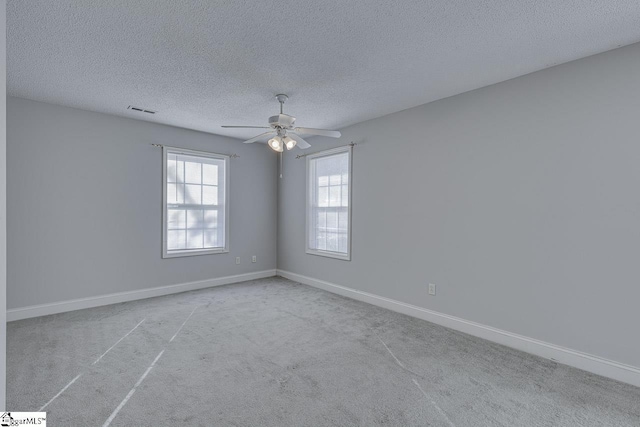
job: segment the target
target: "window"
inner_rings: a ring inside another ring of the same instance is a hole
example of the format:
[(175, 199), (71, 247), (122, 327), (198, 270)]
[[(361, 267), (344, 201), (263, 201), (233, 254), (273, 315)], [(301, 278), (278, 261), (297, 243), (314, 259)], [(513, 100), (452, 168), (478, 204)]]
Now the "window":
[(163, 151), (164, 163), (163, 176), (163, 258), (228, 252), (228, 208), (229, 156), (165, 147)]
[(351, 161), (352, 147), (348, 146), (307, 156), (307, 253), (342, 259), (350, 261), (350, 251), (351, 239), (350, 235), (351, 199)]

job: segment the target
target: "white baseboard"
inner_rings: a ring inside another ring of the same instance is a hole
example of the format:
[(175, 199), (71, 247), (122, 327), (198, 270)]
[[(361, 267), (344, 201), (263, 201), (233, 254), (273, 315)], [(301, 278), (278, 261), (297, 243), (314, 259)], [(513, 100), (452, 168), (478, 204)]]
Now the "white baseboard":
[(377, 295), (357, 290), (283, 270), (277, 270), (278, 275), (297, 282), (315, 287), (337, 294), (421, 319), (497, 343), (596, 374), (640, 387), (640, 368), (628, 365), (585, 353), (538, 340), (452, 316)]
[(31, 306), (7, 310), (7, 321), (12, 321), (41, 316), (101, 306), (129, 301), (154, 297), (234, 283), (276, 276), (276, 269), (255, 272), (178, 284), (110, 294), (58, 302)]

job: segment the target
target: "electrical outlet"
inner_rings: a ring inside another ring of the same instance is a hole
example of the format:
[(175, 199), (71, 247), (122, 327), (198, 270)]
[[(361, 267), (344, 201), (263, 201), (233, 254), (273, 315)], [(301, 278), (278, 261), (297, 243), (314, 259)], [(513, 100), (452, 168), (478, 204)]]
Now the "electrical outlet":
[(240, 257), (236, 257), (236, 265), (239, 265), (240, 263)]
[(254, 254), (254, 256), (252, 256), (252, 263), (256, 263), (257, 262), (257, 258)]
[(436, 285), (431, 283), (430, 282), (428, 291), (429, 295), (436, 295)]

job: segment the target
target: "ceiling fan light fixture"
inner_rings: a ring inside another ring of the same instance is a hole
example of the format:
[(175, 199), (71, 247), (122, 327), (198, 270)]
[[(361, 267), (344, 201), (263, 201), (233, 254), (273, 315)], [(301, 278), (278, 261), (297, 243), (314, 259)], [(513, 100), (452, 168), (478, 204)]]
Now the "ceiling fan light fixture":
[[(266, 141), (270, 148), (277, 152), (282, 153), (285, 147), (290, 150), (296, 147), (304, 150), (312, 146), (299, 135), (316, 135), (337, 138), (341, 136), (340, 132), (331, 130), (300, 127), (295, 127), (295, 117), (283, 113), (283, 108), (284, 102), (289, 98), (284, 94), (280, 94), (275, 96), (280, 104), (280, 114), (273, 116), (268, 119), (269, 126), (221, 126), (224, 128), (250, 128), (271, 129), (247, 140), (242, 142), (247, 144)], [(294, 138), (287, 135), (288, 131)]]
[(295, 140), (288, 136), (286, 136), (283, 138), (283, 142), (288, 150), (289, 150), (293, 149), (296, 145), (297, 142)]
[(283, 140), (280, 136), (276, 136), (274, 137), (268, 141), (268, 144), (274, 151), (279, 152), (283, 152)]

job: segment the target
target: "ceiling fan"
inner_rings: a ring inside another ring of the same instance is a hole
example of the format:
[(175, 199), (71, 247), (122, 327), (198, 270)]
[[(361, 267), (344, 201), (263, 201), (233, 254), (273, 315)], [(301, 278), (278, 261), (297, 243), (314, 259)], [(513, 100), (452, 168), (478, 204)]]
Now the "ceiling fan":
[(338, 131), (299, 127), (294, 127), (295, 117), (290, 116), (283, 113), (283, 105), (289, 96), (282, 94), (277, 94), (276, 98), (280, 104), (280, 114), (268, 118), (269, 126), (221, 126), (224, 128), (245, 128), (272, 129), (243, 142), (246, 143), (252, 143), (268, 139), (268, 146), (277, 152), (283, 152), (285, 147), (289, 150), (293, 149), (296, 145), (303, 150), (312, 146), (299, 135), (315, 135), (339, 138), (342, 134)]

